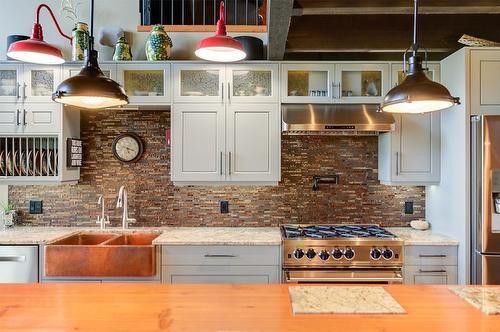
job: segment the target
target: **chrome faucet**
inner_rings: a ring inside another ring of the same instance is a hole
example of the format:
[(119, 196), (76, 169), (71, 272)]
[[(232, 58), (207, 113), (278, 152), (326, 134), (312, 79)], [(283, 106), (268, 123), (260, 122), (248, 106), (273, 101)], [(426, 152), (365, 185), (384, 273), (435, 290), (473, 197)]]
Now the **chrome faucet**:
[(128, 194), (126, 188), (125, 190), (125, 186), (121, 186), (119, 190), (119, 192), (116, 207), (119, 208), (123, 208), (122, 221), (122, 226), (123, 230), (128, 228), (128, 223), (131, 222), (135, 222), (136, 220), (137, 219), (129, 218), (128, 215)]
[(100, 205), (101, 205), (101, 216), (97, 216), (97, 224), (100, 224), (100, 229), (105, 229), (105, 225), (110, 223), (109, 218), (109, 216), (105, 216), (105, 201), (103, 195), (99, 195), (97, 204)]

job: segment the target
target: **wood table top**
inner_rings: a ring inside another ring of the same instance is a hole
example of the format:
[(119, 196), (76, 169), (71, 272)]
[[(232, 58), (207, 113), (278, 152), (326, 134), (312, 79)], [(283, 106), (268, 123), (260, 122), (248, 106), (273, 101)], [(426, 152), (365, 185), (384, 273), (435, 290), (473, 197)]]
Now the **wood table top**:
[(289, 285), (172, 285), (147, 284), (0, 284), (0, 331), (183, 331), (368, 331), (403, 332), (412, 331), (437, 332), (452, 331), (500, 331), (500, 315), (486, 315), (450, 291), (447, 286), (413, 285), (393, 285), (383, 286), (405, 310), (407, 314), (306, 314), (296, 315), (292, 313), (288, 290)]

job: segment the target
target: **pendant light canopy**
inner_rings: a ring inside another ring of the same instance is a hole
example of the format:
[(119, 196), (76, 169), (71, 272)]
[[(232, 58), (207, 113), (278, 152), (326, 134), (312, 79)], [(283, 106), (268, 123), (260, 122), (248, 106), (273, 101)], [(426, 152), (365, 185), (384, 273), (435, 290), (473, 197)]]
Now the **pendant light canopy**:
[(13, 59), (26, 62), (41, 64), (61, 64), (65, 62), (61, 50), (56, 47), (49, 44), (43, 40), (43, 32), (42, 27), (39, 22), (41, 8), (46, 8), (48, 11), (59, 33), (71, 42), (73, 38), (63, 33), (52, 11), (48, 5), (44, 4), (40, 4), (37, 8), (36, 13), (36, 23), (33, 24), (32, 35), (30, 39), (15, 42), (10, 45), (6, 55)]
[(104, 75), (98, 65), (98, 53), (93, 47), (94, 44), (93, 31), (94, 0), (90, 1), (90, 28), (89, 49), (85, 50), (84, 65), (79, 73), (61, 82), (52, 96), (53, 101), (78, 108), (98, 109), (121, 106), (128, 104), (128, 98), (124, 90), (118, 83)]
[(402, 83), (390, 90), (385, 97), (381, 107), (382, 111), (396, 113), (423, 113), (437, 111), (448, 108), (459, 103), (459, 98), (452, 97), (447, 88), (440, 84), (430, 80), (427, 76), (422, 64), (422, 57), (418, 56), (417, 31), (418, 0), (414, 0), (414, 9), (413, 42), (410, 48), (412, 54), (409, 59), (408, 64), (408, 71), (406, 71), (406, 50), (404, 58), (404, 69), (406, 76)]
[(205, 60), (219, 62), (233, 62), (243, 60), (246, 56), (246, 54), (242, 44), (237, 40), (227, 35), (226, 31), (224, 9), (224, 2), (220, 1), (220, 17), (217, 23), (216, 32), (214, 36), (208, 37), (200, 41), (197, 45), (195, 53), (197, 57)]

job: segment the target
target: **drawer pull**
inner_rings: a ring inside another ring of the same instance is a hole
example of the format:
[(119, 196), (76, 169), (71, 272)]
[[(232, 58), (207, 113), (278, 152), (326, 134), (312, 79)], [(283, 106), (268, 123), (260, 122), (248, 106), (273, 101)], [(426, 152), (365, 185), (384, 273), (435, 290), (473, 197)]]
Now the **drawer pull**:
[(448, 271), (442, 269), (440, 270), (425, 270), (419, 269), (419, 272), (422, 273), (444, 273)]
[(422, 258), (445, 258), (448, 256), (444, 254), (439, 254), (431, 255), (420, 254), (419, 257)]
[(0, 256), (0, 262), (22, 262), (26, 261), (26, 256)]
[(228, 254), (205, 254), (204, 256), (208, 258), (233, 258), (237, 257), (236, 255)]

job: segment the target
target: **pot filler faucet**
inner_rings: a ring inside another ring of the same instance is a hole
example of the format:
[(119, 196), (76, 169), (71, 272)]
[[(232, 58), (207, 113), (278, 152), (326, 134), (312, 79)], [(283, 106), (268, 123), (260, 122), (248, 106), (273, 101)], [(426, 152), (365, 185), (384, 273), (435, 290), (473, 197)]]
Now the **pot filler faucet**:
[(128, 228), (128, 223), (131, 222), (135, 222), (136, 220), (137, 219), (129, 218), (128, 215), (128, 194), (126, 188), (125, 190), (125, 186), (121, 186), (119, 190), (119, 192), (116, 207), (119, 208), (123, 208), (122, 221), (122, 226), (123, 230)]

